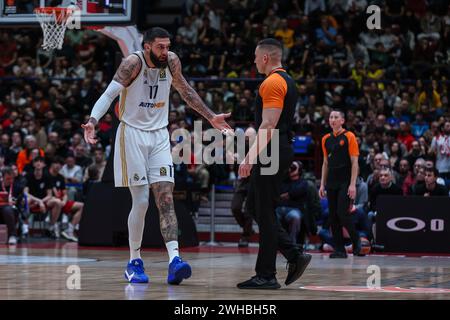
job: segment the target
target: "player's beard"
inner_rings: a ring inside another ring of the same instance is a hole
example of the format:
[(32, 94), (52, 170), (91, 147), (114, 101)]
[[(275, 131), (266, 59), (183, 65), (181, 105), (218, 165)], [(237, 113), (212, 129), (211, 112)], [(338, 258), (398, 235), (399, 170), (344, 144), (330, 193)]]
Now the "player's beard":
[(152, 62), (155, 66), (155, 67), (160, 68), (166, 68), (168, 64), (168, 59), (164, 60), (166, 61), (161, 61), (150, 49), (150, 58)]

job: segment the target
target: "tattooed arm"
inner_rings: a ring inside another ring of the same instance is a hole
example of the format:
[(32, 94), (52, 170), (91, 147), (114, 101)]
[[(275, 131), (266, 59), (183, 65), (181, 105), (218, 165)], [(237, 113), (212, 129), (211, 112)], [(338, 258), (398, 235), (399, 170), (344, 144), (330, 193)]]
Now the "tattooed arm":
[(174, 52), (169, 52), (168, 61), (169, 67), (172, 74), (173, 78), (172, 84), (175, 88), (180, 94), (182, 98), (188, 105), (190, 107), (196, 111), (211, 123), (212, 126), (219, 130), (232, 130), (230, 126), (226, 123), (225, 118), (231, 117), (231, 113), (225, 114), (220, 114), (216, 115), (212, 110), (208, 108), (197, 93), (189, 84), (184, 77), (182, 73), (181, 62), (178, 56)]
[(140, 71), (142, 66), (142, 62), (140, 58), (134, 54), (130, 54), (127, 58), (123, 60), (116, 72), (113, 78), (113, 80), (121, 84), (125, 87), (128, 87), (132, 82), (136, 78)]
[(173, 194), (173, 183), (165, 181), (162, 181), (151, 184), (151, 186), (159, 213), (160, 223), (160, 230), (163, 237), (165, 243), (172, 241), (177, 241), (178, 237), (178, 229), (177, 218), (175, 213), (172, 192)]
[(140, 58), (133, 54), (123, 60), (109, 86), (95, 104), (92, 110), (90, 118), (86, 124), (82, 124), (82, 128), (84, 129), (84, 137), (87, 142), (94, 145), (97, 141), (95, 138), (95, 126), (108, 110), (112, 102), (123, 89), (129, 86), (139, 73), (141, 68), (142, 63)]

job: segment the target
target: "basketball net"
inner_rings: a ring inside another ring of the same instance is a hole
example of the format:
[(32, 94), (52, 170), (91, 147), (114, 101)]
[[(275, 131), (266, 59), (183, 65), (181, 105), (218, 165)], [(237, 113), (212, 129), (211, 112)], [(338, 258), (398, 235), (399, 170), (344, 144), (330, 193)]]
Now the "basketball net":
[(43, 42), (42, 46), (44, 50), (62, 49), (64, 38), (65, 31), (69, 22), (70, 22), (74, 9), (70, 8), (50, 7), (41, 7), (34, 10), (43, 31)]

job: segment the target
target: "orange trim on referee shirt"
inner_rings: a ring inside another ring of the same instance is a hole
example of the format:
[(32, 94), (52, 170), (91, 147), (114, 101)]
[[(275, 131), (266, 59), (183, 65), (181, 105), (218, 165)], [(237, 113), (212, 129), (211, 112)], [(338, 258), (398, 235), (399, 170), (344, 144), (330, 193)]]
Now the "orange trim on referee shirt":
[(359, 155), (359, 149), (356, 137), (352, 132), (347, 131), (347, 132), (344, 133), (348, 140), (349, 155), (352, 156), (358, 157)]
[(329, 133), (324, 136), (323, 135), (322, 142), (322, 150), (325, 158), (328, 157), (327, 151), (325, 146), (326, 140), (330, 137), (330, 133)]
[(278, 74), (273, 72), (277, 70), (283, 70), (281, 69), (276, 69), (264, 80), (259, 89), (259, 94), (262, 99), (262, 108), (283, 108), (284, 104), (284, 100), (287, 92), (287, 84), (285, 80), (282, 76)]

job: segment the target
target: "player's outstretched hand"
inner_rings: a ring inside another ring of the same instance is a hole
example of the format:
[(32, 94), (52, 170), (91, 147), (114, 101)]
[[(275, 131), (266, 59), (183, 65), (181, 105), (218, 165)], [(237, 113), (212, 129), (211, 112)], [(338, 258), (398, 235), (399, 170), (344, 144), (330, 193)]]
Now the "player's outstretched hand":
[(234, 135), (234, 131), (230, 126), (225, 120), (225, 119), (230, 117), (231, 113), (222, 114), (218, 114), (213, 117), (210, 121), (211, 125), (218, 130), (220, 130), (223, 134), (228, 135)]
[(95, 137), (95, 127), (93, 123), (89, 121), (85, 124), (82, 124), (81, 126), (84, 130), (84, 138), (86, 142), (93, 145), (97, 143), (97, 139)]

